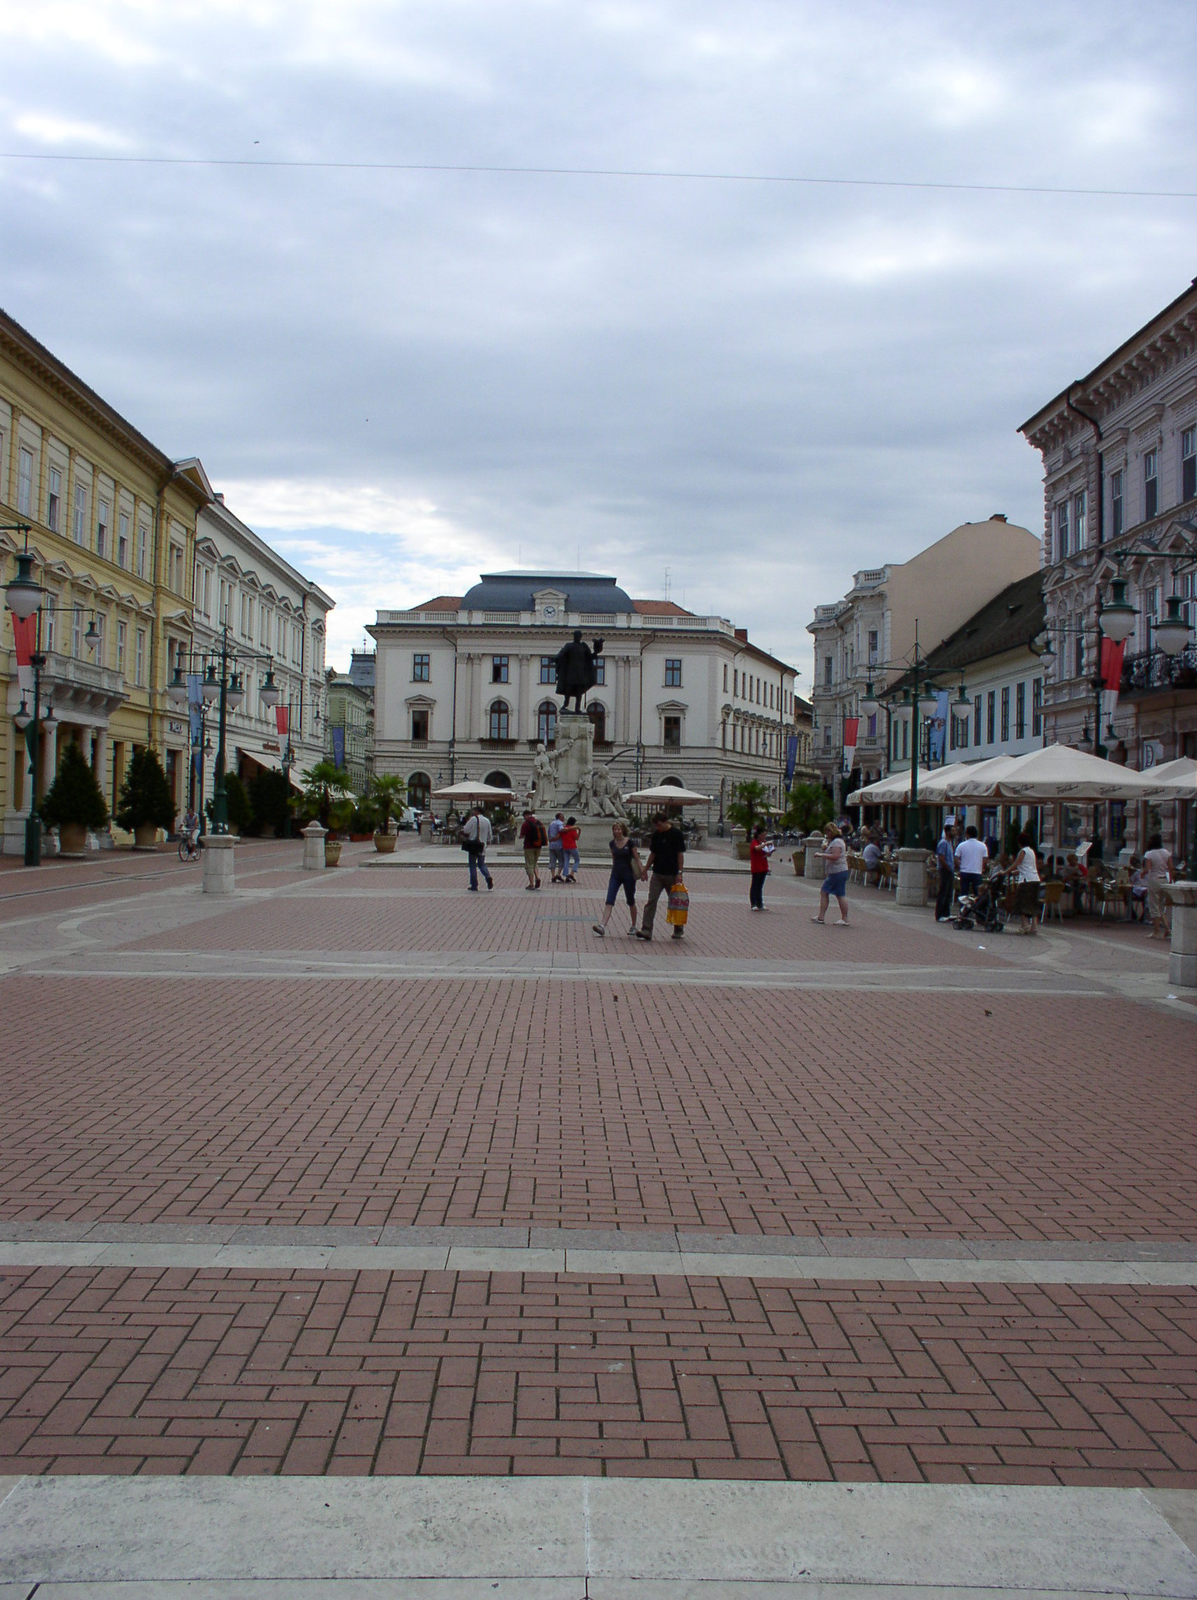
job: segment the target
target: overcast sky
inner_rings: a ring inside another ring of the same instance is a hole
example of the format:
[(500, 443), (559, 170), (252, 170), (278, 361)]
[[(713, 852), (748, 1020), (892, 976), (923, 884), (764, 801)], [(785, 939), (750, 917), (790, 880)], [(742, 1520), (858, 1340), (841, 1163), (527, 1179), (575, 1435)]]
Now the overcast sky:
[[(1016, 426), (1186, 287), (1197, 271), (1197, 201), (624, 177), (0, 160), (0, 303), (172, 456), (198, 455), (232, 507), (336, 598), (330, 659), (343, 665), (375, 610), (465, 588), (481, 571), (520, 566), (612, 572), (635, 595), (672, 598), (731, 618), (809, 673), (811, 607), (844, 593), (854, 568), (907, 557), (958, 523), (1002, 511), (1040, 532), (1039, 463)], [(15, 153), (558, 167), (1197, 192), (1197, 4), (1074, 4), (652, 0), (321, 0), (0, 2), (0, 150)]]

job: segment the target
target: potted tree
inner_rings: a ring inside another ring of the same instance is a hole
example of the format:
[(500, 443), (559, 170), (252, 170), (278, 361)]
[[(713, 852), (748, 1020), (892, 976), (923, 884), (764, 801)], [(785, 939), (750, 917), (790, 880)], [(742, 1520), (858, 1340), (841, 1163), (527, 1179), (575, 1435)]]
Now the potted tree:
[(155, 749), (147, 747), (134, 750), (121, 787), (115, 819), (120, 827), (133, 833), (135, 849), (153, 849), (156, 845), (158, 828), (171, 829), (175, 819), (175, 804), (163, 769)]
[(71, 740), (66, 746), (55, 778), (39, 809), (42, 821), (48, 827), (58, 826), (61, 853), (66, 856), (81, 856), (85, 853), (87, 831), (105, 828), (108, 822), (108, 810), (98, 783), (78, 744)]
[(737, 859), (748, 860), (750, 851), (749, 839), (754, 827), (767, 813), (769, 791), (763, 783), (755, 780), (748, 780), (735, 787), (732, 800), (727, 809), (727, 815), (733, 825), (732, 837)]
[(406, 782), (397, 774), (387, 774), (374, 778), (370, 791), (370, 802), (374, 813), (375, 827), (373, 838), (376, 851), (380, 853), (393, 853), (396, 847), (397, 835), (390, 827), (392, 816), (403, 810), (406, 796)]
[(291, 785), (286, 775), (280, 769), (265, 769), (258, 772), (250, 781), (247, 787), (252, 812), (262, 837), (267, 838), (279, 836), (284, 832), (291, 805)]
[[(796, 831), (804, 838), (813, 832), (819, 831), (831, 817), (833, 807), (831, 795), (819, 784), (798, 784), (790, 791), (784, 820), (787, 830)], [(803, 875), (805, 868), (805, 848), (793, 852), (794, 870), (797, 875)]]
[(327, 831), (325, 842), (325, 859), (327, 867), (339, 864), (342, 841), (336, 834), (349, 823), (354, 807), (354, 796), (348, 780), (348, 773), (326, 757), (304, 772), (304, 797), (307, 808)]

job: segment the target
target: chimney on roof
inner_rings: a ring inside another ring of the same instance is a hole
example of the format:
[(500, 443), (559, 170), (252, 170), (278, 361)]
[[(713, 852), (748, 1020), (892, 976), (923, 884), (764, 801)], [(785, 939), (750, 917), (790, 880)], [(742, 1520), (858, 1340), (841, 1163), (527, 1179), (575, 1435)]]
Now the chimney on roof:
[(989, 520), (995, 521), (999, 521), (1004, 523), (1008, 521), (1007, 514), (1001, 513), (992, 513)]
[(734, 633), (737, 640), (745, 644), (748, 644), (748, 632), (746, 628), (735, 628)]
[(219, 491), (214, 491), (214, 497), (216, 501), (223, 505), (225, 500), (224, 492)]

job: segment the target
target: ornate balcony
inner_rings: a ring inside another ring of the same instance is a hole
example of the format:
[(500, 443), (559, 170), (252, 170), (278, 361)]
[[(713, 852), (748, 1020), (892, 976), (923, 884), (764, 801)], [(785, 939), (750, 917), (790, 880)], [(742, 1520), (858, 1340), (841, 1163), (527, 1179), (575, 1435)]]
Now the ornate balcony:
[(1129, 696), (1197, 688), (1197, 644), (1190, 644), (1177, 655), (1170, 657), (1159, 650), (1124, 656), (1120, 693)]

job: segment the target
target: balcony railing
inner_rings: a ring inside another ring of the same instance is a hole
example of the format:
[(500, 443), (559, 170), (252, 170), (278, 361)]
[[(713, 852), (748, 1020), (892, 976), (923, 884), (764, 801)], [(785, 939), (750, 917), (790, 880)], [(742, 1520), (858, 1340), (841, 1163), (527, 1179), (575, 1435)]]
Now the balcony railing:
[(1147, 693), (1197, 687), (1197, 644), (1190, 644), (1175, 656), (1170, 657), (1158, 649), (1124, 657), (1121, 685), (1121, 693), (1126, 694)]

